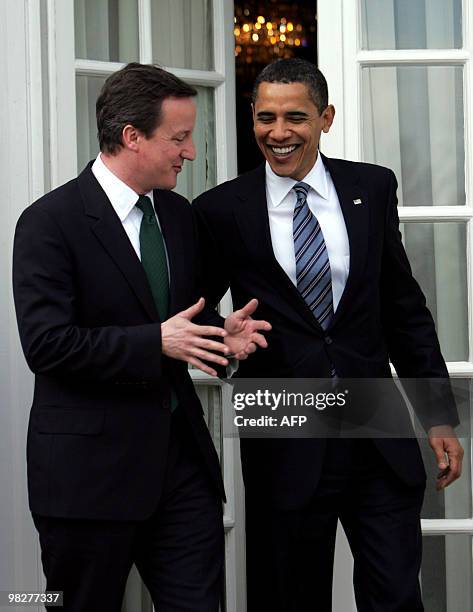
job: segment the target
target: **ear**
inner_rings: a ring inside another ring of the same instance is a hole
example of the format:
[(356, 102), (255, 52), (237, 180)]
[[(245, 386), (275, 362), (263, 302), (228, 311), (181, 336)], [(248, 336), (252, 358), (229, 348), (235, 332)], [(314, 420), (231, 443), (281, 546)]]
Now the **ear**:
[(143, 134), (133, 126), (131, 124), (127, 124), (122, 131), (122, 142), (124, 147), (133, 151), (138, 150), (139, 145), (139, 141), (143, 138)]
[(332, 124), (334, 120), (335, 114), (335, 109), (333, 105), (328, 105), (322, 114), (323, 124), (322, 130), (324, 133), (328, 133)]

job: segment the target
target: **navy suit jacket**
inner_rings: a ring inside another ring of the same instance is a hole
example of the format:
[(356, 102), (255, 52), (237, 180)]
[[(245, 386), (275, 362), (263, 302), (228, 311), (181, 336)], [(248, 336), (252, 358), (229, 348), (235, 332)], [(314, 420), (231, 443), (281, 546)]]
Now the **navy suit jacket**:
[[(268, 349), (258, 351), (240, 364), (237, 375), (246, 378), (329, 378), (332, 364), (340, 378), (391, 378), (389, 359), (393, 363), (399, 376), (406, 378), (448, 378), (447, 370), (441, 354), (432, 318), (419, 285), (414, 278), (401, 240), (397, 210), (396, 179), (391, 170), (378, 166), (322, 157), (338, 194), (349, 238), (350, 268), (346, 286), (334, 317), (327, 331), (323, 330), (291, 281), (277, 262), (272, 248), (266, 198), (264, 165), (251, 172), (223, 184), (197, 198), (193, 205), (198, 224), (204, 259), (206, 294), (210, 304), (217, 302), (230, 286), (234, 308), (239, 308), (251, 298), (258, 297), (259, 307), (255, 316), (272, 323), (272, 331), (267, 333)], [(315, 489), (320, 473), (325, 444), (324, 440), (241, 439), (243, 473), (247, 492), (272, 498), (277, 505), (294, 506), (303, 503)], [(405, 484), (416, 486), (425, 481), (425, 473), (416, 439), (386, 439), (376, 440), (377, 447)], [(449, 386), (444, 402), (421, 417), (425, 428), (440, 424), (457, 424), (459, 420)]]
[[(26, 359), (35, 376), (35, 390), (29, 425), (27, 455), (30, 510), (41, 515), (74, 518), (140, 520), (151, 515), (159, 501), (166, 462), (170, 423), (170, 388), (175, 390), (219, 494), (224, 495), (218, 458), (204, 420), (201, 406), (184, 362), (169, 359), (162, 355), (160, 322), (144, 270), (110, 202), (94, 176), (90, 164), (78, 177), (48, 194), (26, 209), (19, 219), (15, 235), (13, 281), (19, 332)], [(195, 229), (190, 204), (176, 193), (155, 191), (154, 200), (167, 248), (170, 270), (170, 316), (189, 307), (198, 297), (198, 260)], [(221, 325), (217, 315), (205, 312), (200, 321)]]

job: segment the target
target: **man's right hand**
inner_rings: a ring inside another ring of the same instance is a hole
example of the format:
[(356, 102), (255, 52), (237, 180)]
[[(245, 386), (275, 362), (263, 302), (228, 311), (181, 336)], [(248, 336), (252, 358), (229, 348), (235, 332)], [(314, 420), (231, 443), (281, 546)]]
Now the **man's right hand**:
[(194, 366), (212, 376), (217, 376), (217, 372), (201, 360), (205, 360), (223, 366), (228, 366), (228, 360), (209, 351), (217, 351), (225, 354), (230, 351), (223, 342), (218, 342), (207, 338), (207, 336), (219, 336), (223, 338), (228, 334), (224, 329), (214, 326), (203, 326), (192, 323), (191, 319), (203, 310), (205, 303), (204, 298), (200, 298), (196, 304), (170, 318), (161, 324), (162, 348), (163, 354), (171, 358), (184, 361)]

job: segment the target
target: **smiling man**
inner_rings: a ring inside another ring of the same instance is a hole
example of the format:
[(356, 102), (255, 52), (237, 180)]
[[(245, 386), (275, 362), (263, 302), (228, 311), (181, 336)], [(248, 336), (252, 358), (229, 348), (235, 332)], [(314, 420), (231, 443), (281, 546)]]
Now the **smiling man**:
[(64, 593), (64, 610), (71, 612), (119, 612), (130, 567), (135, 563), (159, 612), (217, 612), (222, 589), (223, 545), (222, 500), (224, 493), (218, 458), (188, 371), (188, 363), (215, 377), (215, 367), (227, 365), (226, 352), (244, 359), (259, 346), (267, 346), (258, 330), (271, 327), (250, 318), (258, 303), (254, 300), (225, 320), (206, 308), (199, 289), (199, 259), (191, 208), (184, 198), (172, 192), (184, 163), (194, 160), (195, 89), (159, 67), (133, 63), (111, 75), (106, 81), (96, 105), (100, 154), (74, 179), (41, 198), (22, 213), (15, 235), (13, 280), (19, 331), (26, 359), (35, 376), (35, 391), (28, 432), (28, 482), (30, 507), (39, 533), (47, 589)]
[[(448, 377), (433, 323), (421, 290), (412, 276), (398, 227), (396, 180), (391, 170), (377, 166), (327, 158), (319, 152), (319, 137), (331, 127), (336, 112), (328, 102), (327, 81), (314, 65), (301, 59), (280, 60), (266, 67), (256, 80), (253, 97), (254, 134), (267, 163), (200, 196), (194, 203), (206, 264), (206, 296), (215, 304), (230, 286), (236, 308), (255, 295), (259, 301), (259, 314), (273, 325), (268, 337), (269, 347), (241, 363), (237, 374), (243, 378), (285, 378), (390, 378), (390, 359), (401, 377), (424, 378)], [(419, 612), (423, 610), (418, 580), (421, 558), (420, 512), (425, 486), (425, 473), (416, 439), (371, 440), (325, 439), (241, 439), (241, 450), (246, 506), (248, 612), (331, 612), (332, 570), (337, 520), (342, 522), (354, 556), (354, 588), (359, 612)], [(454, 403), (450, 395), (445, 405), (423, 417), (439, 468), (438, 489), (446, 486), (460, 476), (463, 451), (452, 428), (458, 421)]]

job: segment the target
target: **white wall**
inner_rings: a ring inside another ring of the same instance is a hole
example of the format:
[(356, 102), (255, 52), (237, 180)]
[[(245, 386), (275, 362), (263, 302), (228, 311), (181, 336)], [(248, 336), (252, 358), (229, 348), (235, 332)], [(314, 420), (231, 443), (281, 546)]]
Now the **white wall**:
[(28, 14), (25, 8), (38, 3), (18, 0), (0, 3), (0, 84), (1, 133), (0, 174), (1, 193), (0, 220), (0, 285), (2, 289), (0, 303), (0, 546), (0, 590), (37, 590), (41, 583), (41, 573), (38, 567), (38, 547), (36, 534), (28, 511), (25, 468), (26, 426), (32, 394), (32, 375), (27, 369), (19, 344), (11, 288), (11, 258), (14, 227), (21, 210), (33, 199), (33, 174), (31, 164), (31, 141), (28, 74), (29, 66)]

